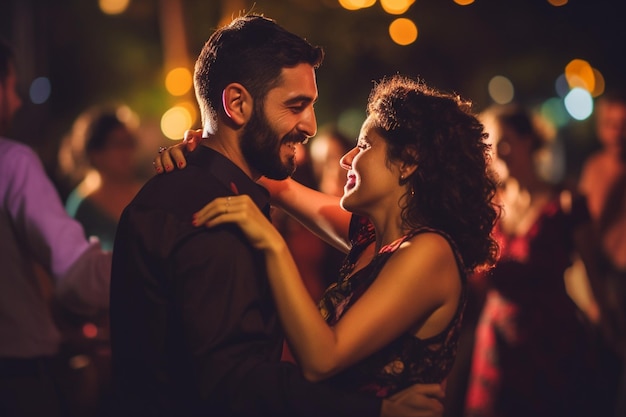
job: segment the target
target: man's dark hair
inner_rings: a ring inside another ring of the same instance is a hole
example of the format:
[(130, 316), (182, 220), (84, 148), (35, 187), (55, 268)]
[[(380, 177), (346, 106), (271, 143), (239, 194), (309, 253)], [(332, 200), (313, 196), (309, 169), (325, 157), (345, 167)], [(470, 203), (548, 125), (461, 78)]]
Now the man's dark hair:
[(4, 84), (8, 76), (10, 64), (13, 63), (15, 58), (13, 50), (9, 44), (6, 40), (0, 37), (0, 84)]
[(253, 97), (256, 108), (263, 101), (268, 91), (279, 84), (282, 69), (293, 67), (301, 63), (307, 63), (316, 68), (321, 64), (324, 54), (320, 47), (313, 46), (304, 39), (284, 29), (273, 20), (259, 15), (252, 14), (235, 18), (230, 24), (216, 30), (205, 44), (196, 62), (194, 80), (196, 95), (204, 117), (203, 123), (212, 130), (216, 129), (217, 113), (221, 105), (223, 90), (229, 83), (241, 83)]

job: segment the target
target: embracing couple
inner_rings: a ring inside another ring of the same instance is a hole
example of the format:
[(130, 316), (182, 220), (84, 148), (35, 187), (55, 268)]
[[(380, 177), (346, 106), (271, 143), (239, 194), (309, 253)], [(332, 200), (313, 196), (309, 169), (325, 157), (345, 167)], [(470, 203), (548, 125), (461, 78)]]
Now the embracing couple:
[[(185, 144), (170, 148), (154, 160), (158, 172), (173, 171), (150, 179), (123, 213), (116, 235), (111, 278), (111, 335), (116, 416), (441, 416), (444, 381), (452, 366), (466, 298), (468, 272), (492, 264), (498, 248), (490, 235), (497, 213), (491, 201), (496, 188), (488, 169), (488, 151), (482, 126), (459, 97), (439, 92), (416, 80), (396, 75), (375, 85), (367, 104), (367, 116), (355, 147), (341, 158), (347, 180), (342, 198), (329, 196), (303, 186), (289, 177), (295, 170), (295, 147), (317, 133), (314, 106), (318, 96), (315, 73), (323, 58), (323, 51), (260, 15), (241, 16), (212, 34), (196, 62), (194, 78), (204, 129)], [(284, 240), (268, 219), (270, 204), (280, 207), (347, 255), (337, 278), (319, 303), (310, 298)], [(284, 334), (299, 365), (280, 361)]]

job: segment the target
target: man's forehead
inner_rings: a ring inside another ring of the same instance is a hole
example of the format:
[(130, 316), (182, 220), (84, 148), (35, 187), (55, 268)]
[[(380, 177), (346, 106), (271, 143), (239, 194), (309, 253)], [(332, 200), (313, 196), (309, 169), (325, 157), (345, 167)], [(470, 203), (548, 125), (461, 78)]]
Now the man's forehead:
[(318, 93), (315, 74), (315, 69), (309, 64), (303, 63), (293, 67), (283, 68), (281, 74), (281, 82), (269, 92), (283, 96), (283, 100), (308, 100), (313, 101), (317, 100)]

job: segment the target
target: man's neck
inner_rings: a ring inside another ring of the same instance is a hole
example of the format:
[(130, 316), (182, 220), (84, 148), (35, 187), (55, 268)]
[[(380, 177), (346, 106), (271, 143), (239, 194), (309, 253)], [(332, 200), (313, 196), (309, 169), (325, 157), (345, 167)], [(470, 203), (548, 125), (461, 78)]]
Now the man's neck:
[(233, 140), (224, 140), (218, 136), (212, 136), (212, 137), (202, 139), (201, 145), (209, 148), (221, 154), (237, 166), (253, 180), (256, 181), (262, 176), (253, 170), (246, 161), (238, 145), (233, 145)]

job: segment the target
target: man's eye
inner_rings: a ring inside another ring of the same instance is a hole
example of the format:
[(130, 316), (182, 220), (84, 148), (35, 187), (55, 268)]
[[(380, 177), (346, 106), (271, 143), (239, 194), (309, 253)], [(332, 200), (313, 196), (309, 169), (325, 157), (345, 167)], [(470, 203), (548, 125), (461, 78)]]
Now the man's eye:
[(299, 104), (301, 105), (294, 105), (289, 107), (292, 112), (297, 113), (304, 111), (304, 109), (307, 107), (303, 104)]

